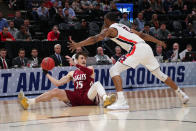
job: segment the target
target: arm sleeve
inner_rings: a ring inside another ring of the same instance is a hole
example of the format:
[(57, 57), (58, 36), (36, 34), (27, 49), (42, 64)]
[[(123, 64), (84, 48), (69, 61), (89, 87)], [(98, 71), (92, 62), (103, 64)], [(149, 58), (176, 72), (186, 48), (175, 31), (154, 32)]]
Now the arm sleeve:
[(82, 66), (78, 64), (76, 64), (76, 67), (80, 69), (82, 71), (86, 73), (86, 74), (91, 76), (93, 74), (93, 70), (86, 67)]
[(49, 32), (47, 37), (48, 41), (54, 41), (52, 40), (52, 36), (51, 32)]
[(8, 37), (10, 38), (14, 41), (16, 40), (14, 38), (9, 32)]

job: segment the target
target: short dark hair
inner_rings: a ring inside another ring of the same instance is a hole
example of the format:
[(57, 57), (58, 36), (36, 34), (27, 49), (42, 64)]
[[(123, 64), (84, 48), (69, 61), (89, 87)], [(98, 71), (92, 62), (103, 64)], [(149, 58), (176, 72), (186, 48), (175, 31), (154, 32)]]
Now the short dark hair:
[(8, 51), (4, 48), (1, 48), (0, 51)]
[(33, 50), (37, 50), (38, 52), (38, 49), (36, 48), (32, 48), (31, 52)]
[(18, 52), (19, 54), (20, 52), (21, 51), (25, 51), (25, 49), (24, 48), (20, 48)]
[(108, 12), (105, 16), (105, 18), (109, 19), (110, 21), (115, 22), (117, 21), (117, 14), (113, 12)]
[(89, 54), (83, 51), (82, 52), (78, 52), (75, 57), (77, 60), (81, 54), (82, 55), (85, 57), (89, 56), (87, 55)]

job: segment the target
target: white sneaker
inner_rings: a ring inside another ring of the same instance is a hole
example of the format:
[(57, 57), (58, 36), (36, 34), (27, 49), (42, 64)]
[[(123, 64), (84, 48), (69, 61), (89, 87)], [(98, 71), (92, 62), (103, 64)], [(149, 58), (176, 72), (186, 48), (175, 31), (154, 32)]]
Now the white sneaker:
[(185, 104), (189, 101), (189, 97), (181, 90), (177, 90), (176, 92), (182, 103)]
[(126, 100), (117, 100), (115, 103), (109, 106), (107, 106), (107, 109), (116, 110), (125, 110), (129, 109), (129, 105), (128, 105)]

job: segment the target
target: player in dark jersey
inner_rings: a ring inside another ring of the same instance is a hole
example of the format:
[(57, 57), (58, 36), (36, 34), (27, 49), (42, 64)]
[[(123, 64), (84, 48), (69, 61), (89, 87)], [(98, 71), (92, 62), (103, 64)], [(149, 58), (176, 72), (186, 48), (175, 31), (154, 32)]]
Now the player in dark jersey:
[(28, 109), (30, 105), (36, 104), (36, 103), (48, 101), (52, 99), (52, 98), (56, 98), (59, 100), (72, 105), (73, 106), (92, 105), (96, 105), (95, 99), (97, 95), (98, 94), (104, 101), (104, 107), (105, 107), (113, 103), (116, 99), (115, 95), (107, 96), (105, 90), (99, 81), (94, 83), (94, 76), (95, 78), (94, 70), (92, 66), (86, 67), (86, 54), (83, 52), (81, 52), (76, 54), (77, 65), (70, 56), (66, 56), (66, 57), (70, 64), (75, 66), (78, 68), (74, 71), (70, 71), (67, 75), (63, 77), (59, 80), (56, 79), (49, 74), (48, 71), (44, 70), (43, 71), (46, 75), (47, 78), (57, 87), (65, 84), (71, 81), (72, 79), (74, 82), (74, 91), (68, 90), (64, 90), (56, 88), (53, 89), (37, 97), (32, 99), (27, 99), (29, 98), (25, 97), (23, 92), (20, 92), (18, 96), (20, 104), (21, 104), (24, 109)]

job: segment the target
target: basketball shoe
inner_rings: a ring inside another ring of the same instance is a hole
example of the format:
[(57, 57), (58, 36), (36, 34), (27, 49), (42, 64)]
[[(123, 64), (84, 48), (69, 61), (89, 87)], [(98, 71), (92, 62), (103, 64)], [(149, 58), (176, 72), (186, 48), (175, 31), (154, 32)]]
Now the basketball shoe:
[(112, 104), (116, 101), (116, 95), (114, 94), (111, 95), (106, 97), (106, 99), (104, 101), (104, 107), (106, 107)]
[(27, 97), (25, 97), (23, 92), (21, 92), (18, 94), (18, 98), (19, 102), (25, 111), (26, 110), (27, 110), (29, 106)]
[(176, 91), (175, 91), (178, 96), (183, 104), (184, 104), (188, 103), (189, 99), (189, 98), (182, 90), (178, 88)]
[(116, 110), (124, 110), (129, 109), (129, 105), (127, 103), (126, 99), (117, 99), (117, 101), (113, 104), (109, 106), (107, 106), (107, 109)]

